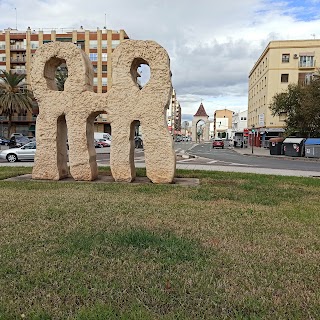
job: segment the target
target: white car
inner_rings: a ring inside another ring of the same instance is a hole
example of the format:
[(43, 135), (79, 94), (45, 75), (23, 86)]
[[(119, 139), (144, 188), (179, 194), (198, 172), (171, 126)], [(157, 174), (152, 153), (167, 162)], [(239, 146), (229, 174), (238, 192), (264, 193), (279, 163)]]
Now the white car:
[(8, 161), (9, 162), (15, 162), (21, 160), (34, 160), (35, 155), (36, 151), (36, 143), (37, 142), (33, 141), (21, 146), (23, 147), (7, 149), (0, 152), (0, 159), (3, 159)]

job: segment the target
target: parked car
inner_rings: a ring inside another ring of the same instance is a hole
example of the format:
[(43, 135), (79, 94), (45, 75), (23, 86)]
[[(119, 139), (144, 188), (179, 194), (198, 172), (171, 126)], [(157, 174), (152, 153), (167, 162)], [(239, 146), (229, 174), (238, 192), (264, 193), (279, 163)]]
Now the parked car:
[(0, 137), (0, 145), (6, 145), (7, 146), (9, 144), (10, 140), (1, 136)]
[(111, 140), (105, 139), (99, 139), (97, 140), (99, 145), (103, 147), (110, 147), (111, 143)]
[(10, 138), (15, 137), (23, 137), (25, 136), (21, 133), (12, 133), (10, 137)]
[(95, 138), (94, 140), (94, 144), (95, 148), (102, 148), (102, 145), (100, 144), (99, 143)]
[(135, 148), (143, 148), (143, 140), (141, 136), (135, 136), (134, 140), (135, 142)]
[(33, 141), (26, 144), (21, 147), (17, 148), (13, 148), (1, 151), (0, 154), (0, 159), (3, 159), (8, 161), (9, 162), (15, 162), (21, 160), (34, 160), (35, 155), (36, 151), (36, 142)]
[(222, 148), (223, 150), (224, 146), (224, 143), (222, 139), (214, 139), (212, 143), (212, 148)]
[(8, 144), (10, 148), (15, 148), (20, 147), (30, 142), (29, 138), (28, 138), (24, 136), (12, 136)]

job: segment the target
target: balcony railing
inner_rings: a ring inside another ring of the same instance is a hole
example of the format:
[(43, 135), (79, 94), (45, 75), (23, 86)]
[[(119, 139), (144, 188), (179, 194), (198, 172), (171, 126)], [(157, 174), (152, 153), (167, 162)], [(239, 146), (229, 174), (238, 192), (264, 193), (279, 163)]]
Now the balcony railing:
[(11, 71), (10, 69), (11, 73), (22, 74), (26, 74), (26, 69), (11, 69)]
[(25, 63), (26, 61), (26, 59), (24, 58), (12, 58), (10, 59), (11, 63)]
[(315, 68), (316, 62), (317, 61), (310, 61), (304, 62), (300, 61), (299, 64), (299, 68)]
[(26, 49), (27, 48), (23, 45), (11, 45), (10, 48), (10, 50), (15, 50), (20, 51), (18, 50), (25, 51)]
[[(32, 115), (33, 116), (30, 115), (26, 116), (13, 116), (12, 118), (12, 122), (19, 122), (24, 121), (29, 122), (36, 121), (36, 116)], [(1, 122), (5, 121), (6, 122), (8, 121), (8, 117), (4, 116), (0, 116), (0, 120)]]

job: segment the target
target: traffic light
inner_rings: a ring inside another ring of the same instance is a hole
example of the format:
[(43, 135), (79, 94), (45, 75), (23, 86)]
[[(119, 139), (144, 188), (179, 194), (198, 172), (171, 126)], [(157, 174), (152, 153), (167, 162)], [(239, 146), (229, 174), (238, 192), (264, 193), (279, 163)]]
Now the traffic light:
[(253, 128), (251, 130), (253, 134), (255, 131), (255, 129)]

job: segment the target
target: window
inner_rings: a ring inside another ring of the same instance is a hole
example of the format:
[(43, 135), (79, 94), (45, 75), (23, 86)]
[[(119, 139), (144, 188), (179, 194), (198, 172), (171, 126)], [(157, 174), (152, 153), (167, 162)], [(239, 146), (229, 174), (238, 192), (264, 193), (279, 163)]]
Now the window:
[(303, 55), (305, 56), (300, 56), (299, 63), (299, 67), (314, 67), (314, 56), (309, 56)]
[(107, 49), (107, 40), (102, 40), (102, 49)]
[(282, 54), (282, 63), (289, 63), (290, 59), (290, 54)]
[(31, 50), (32, 49), (37, 49), (39, 46), (39, 41), (30, 41)]
[(117, 47), (120, 43), (120, 40), (112, 40), (112, 47), (113, 49)]
[(90, 40), (89, 43), (89, 48), (92, 49), (96, 49), (97, 47), (97, 40)]
[(102, 61), (107, 61), (107, 53), (102, 53)]
[(281, 74), (281, 82), (283, 83), (287, 83), (289, 78), (289, 74)]
[(5, 62), (6, 60), (6, 55), (4, 54), (0, 54), (0, 61)]
[(107, 86), (107, 78), (102, 78), (102, 86)]
[(0, 50), (4, 50), (5, 48), (5, 41), (0, 41)]
[(107, 73), (107, 65), (102, 65), (102, 73)]
[(93, 85), (96, 86), (97, 86), (98, 82), (98, 79), (95, 77), (93, 80)]
[(97, 53), (90, 53), (89, 55), (89, 59), (92, 61), (97, 61), (98, 57)]
[(85, 41), (78, 40), (77, 43), (77, 47), (83, 50), (85, 49)]

